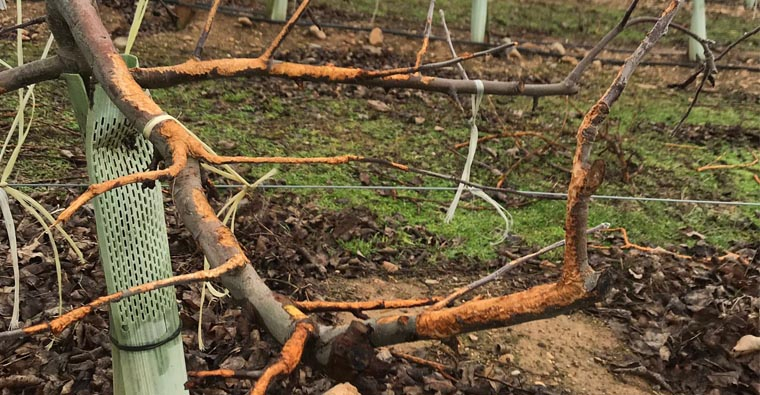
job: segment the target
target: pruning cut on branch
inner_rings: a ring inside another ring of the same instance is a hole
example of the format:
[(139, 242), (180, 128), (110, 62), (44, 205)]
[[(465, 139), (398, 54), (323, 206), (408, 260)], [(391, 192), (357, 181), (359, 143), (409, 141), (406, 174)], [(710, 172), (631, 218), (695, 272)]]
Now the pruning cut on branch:
[[(594, 271), (589, 264), (587, 249), (588, 206), (592, 195), (604, 179), (604, 163), (591, 157), (594, 138), (640, 62), (664, 34), (682, 4), (681, 0), (672, 0), (645, 38), (626, 61), (607, 90), (586, 114), (578, 130), (565, 218), (565, 250), (561, 278), (554, 283), (542, 284), (511, 294), (467, 301), (454, 307), (448, 307), (450, 300), (417, 313), (399, 314), (352, 322), (341, 326), (324, 325), (304, 312), (343, 307), (354, 310), (394, 306), (410, 306), (410, 301), (345, 305), (291, 301), (286, 297), (273, 293), (256, 271), (233, 234), (216, 215), (208, 201), (201, 178), (201, 163), (216, 164), (236, 163), (337, 164), (355, 161), (384, 164), (406, 172), (410, 167), (393, 162), (351, 155), (314, 158), (218, 156), (205, 147), (192, 133), (162, 110), (142, 88), (167, 87), (187, 82), (209, 79), (259, 75), (327, 82), (416, 89), (444, 92), (475, 93), (475, 82), (422, 76), (413, 73), (439, 68), (421, 64), (422, 49), (413, 68), (374, 72), (356, 68), (305, 65), (274, 61), (273, 56), (308, 6), (308, 0), (304, 0), (263, 54), (256, 59), (192, 60), (177, 66), (129, 69), (117, 52), (91, 1), (87, 0), (48, 0), (48, 21), (61, 49), (59, 57), (0, 73), (0, 93), (17, 89), (26, 84), (52, 78), (65, 71), (89, 72), (123, 114), (145, 135), (169, 166), (164, 169), (133, 174), (91, 186), (58, 216), (61, 223), (93, 197), (127, 184), (171, 178), (173, 200), (183, 224), (207, 258), (211, 268), (146, 284), (97, 299), (52, 321), (0, 334), (0, 339), (49, 331), (56, 334), (97, 307), (138, 293), (185, 282), (219, 279), (237, 302), (255, 311), (263, 326), (283, 347), (278, 359), (262, 371), (250, 393), (263, 395), (272, 381), (291, 372), (304, 360), (314, 360), (335, 377), (355, 378), (367, 368), (366, 357), (376, 347), (424, 339), (446, 339), (462, 333), (505, 326), (558, 315), (598, 300), (607, 291), (609, 275)], [(594, 58), (626, 25), (638, 2), (633, 1), (620, 22), (560, 84), (524, 84), (517, 82), (483, 81), (483, 94), (539, 96), (576, 93), (580, 76)], [(458, 63), (477, 56), (473, 54), (457, 57), (445, 65)], [(426, 305), (433, 300), (413, 302)], [(206, 24), (210, 29), (213, 15)]]

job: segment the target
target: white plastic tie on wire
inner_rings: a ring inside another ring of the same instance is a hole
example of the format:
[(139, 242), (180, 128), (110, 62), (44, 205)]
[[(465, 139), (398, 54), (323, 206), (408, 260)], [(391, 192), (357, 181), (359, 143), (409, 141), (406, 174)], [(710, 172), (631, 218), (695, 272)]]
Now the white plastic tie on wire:
[[(484, 92), (484, 86), (481, 80), (474, 80), (476, 88), (476, 94), (472, 96), (472, 116), (470, 120), (470, 137), (468, 149), (468, 153), (464, 169), (460, 178), (465, 181), (470, 181), (470, 174), (472, 165), (477, 147), (478, 131), (476, 120), (482, 100)], [(453, 218), (462, 193), (467, 186), (464, 184), (459, 184), (457, 191), (453, 200), (447, 211), (445, 222), (449, 223)]]
[(472, 194), (481, 198), (493, 206), (499, 214), (503, 219), (505, 223), (504, 229), (501, 235), (498, 240), (491, 243), (491, 245), (495, 245), (499, 244), (505, 240), (509, 236), (509, 232), (511, 231), (513, 222), (511, 214), (500, 204), (490, 196), (480, 189), (475, 188), (471, 188), (470, 191)]
[[(448, 210), (444, 222), (449, 223), (453, 218), (462, 194), (465, 189), (469, 191), (475, 196), (479, 197), (494, 207), (505, 222), (504, 230), (500, 238), (491, 244), (497, 244), (502, 242), (507, 238), (512, 227), (512, 218), (505, 208), (480, 189), (470, 187), (463, 184), (459, 184), (456, 194)], [(476, 94), (472, 96), (472, 116), (470, 120), (470, 136), (467, 156), (461, 179), (470, 182), (470, 177), (471, 169), (477, 147), (478, 137), (477, 118), (484, 94), (484, 86), (481, 80), (474, 80), (476, 88)]]
[(177, 120), (172, 116), (167, 114), (163, 114), (157, 116), (153, 118), (147, 123), (143, 129), (143, 135), (147, 140), (151, 136), (153, 129), (159, 124), (164, 121), (169, 120)]

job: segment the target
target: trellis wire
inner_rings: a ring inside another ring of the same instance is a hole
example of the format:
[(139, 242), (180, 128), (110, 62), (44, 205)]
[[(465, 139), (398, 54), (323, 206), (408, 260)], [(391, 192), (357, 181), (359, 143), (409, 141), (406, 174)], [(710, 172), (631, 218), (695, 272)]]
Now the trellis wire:
[[(418, 186), (398, 186), (376, 185), (295, 185), (263, 184), (258, 187), (264, 189), (312, 189), (335, 190), (394, 190), (417, 191), (456, 191), (458, 187)], [(592, 199), (608, 200), (654, 202), (682, 204), (718, 205), (760, 207), (760, 202), (730, 201), (725, 201), (690, 199), (682, 199), (634, 196), (600, 195), (592, 195)], [(89, 184), (79, 183), (7, 183), (8, 186), (17, 187), (40, 188), (87, 188)], [(515, 192), (556, 199), (563, 199), (567, 198), (567, 193), (535, 191), (519, 190)], [(239, 189), (245, 186), (241, 184), (224, 184), (215, 186), (220, 189)]]

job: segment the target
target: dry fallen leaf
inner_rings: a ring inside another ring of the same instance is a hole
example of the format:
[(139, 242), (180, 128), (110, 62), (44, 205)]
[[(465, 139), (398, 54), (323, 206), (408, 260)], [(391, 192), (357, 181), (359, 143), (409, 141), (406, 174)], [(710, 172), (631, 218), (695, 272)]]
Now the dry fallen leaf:
[(757, 351), (760, 351), (760, 337), (755, 336), (751, 335), (746, 335), (740, 338), (732, 350), (734, 353), (741, 354), (745, 354)]
[(387, 112), (391, 110), (391, 108), (385, 103), (381, 101), (375, 100), (367, 100), (367, 104), (374, 109), (381, 112)]

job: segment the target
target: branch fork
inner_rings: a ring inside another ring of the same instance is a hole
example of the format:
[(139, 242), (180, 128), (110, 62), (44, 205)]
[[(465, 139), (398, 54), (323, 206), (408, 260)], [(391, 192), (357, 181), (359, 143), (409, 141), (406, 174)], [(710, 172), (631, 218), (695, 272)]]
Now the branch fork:
[[(646, 54), (665, 32), (682, 2), (673, 0), (635, 52), (628, 58), (610, 87), (586, 115), (578, 131), (566, 212), (564, 265), (561, 280), (500, 297), (472, 300), (454, 307), (434, 306), (417, 314), (400, 314), (362, 321), (339, 327), (319, 325), (298, 308), (298, 304), (273, 294), (252, 266), (233, 234), (216, 216), (205, 195), (200, 173), (200, 161), (214, 164), (237, 163), (346, 163), (352, 161), (376, 162), (378, 160), (351, 155), (325, 158), (258, 158), (219, 156), (212, 153), (176, 120), (167, 119), (157, 123), (148, 138), (163, 158), (171, 158), (171, 165), (164, 169), (134, 174), (91, 186), (60, 215), (56, 223), (65, 221), (80, 207), (95, 196), (122, 185), (171, 177), (173, 181), (173, 198), (183, 222), (208, 259), (211, 269), (152, 282), (97, 299), (50, 322), (0, 334), (0, 340), (49, 331), (56, 334), (97, 307), (135, 294), (185, 282), (219, 279), (238, 302), (253, 308), (264, 326), (283, 346), (280, 357), (262, 372), (250, 394), (264, 394), (273, 379), (292, 372), (307, 353), (324, 366), (341, 367), (335, 374), (358, 374), (384, 368), (374, 359), (373, 348), (420, 339), (445, 339), (466, 332), (510, 325), (553, 316), (595, 301), (605, 293), (611, 276), (595, 272), (588, 263), (586, 230), (590, 197), (604, 179), (604, 162), (590, 160), (591, 150), (599, 127), (624, 89), (630, 76)], [(300, 73), (306, 79), (352, 82), (365, 72), (359, 70), (270, 62), (273, 55), (308, 5), (309, 0), (304, 0), (280, 33), (259, 58), (253, 60), (191, 61), (174, 68), (129, 70), (116, 51), (90, 0), (48, 0), (48, 22), (64, 52), (79, 53), (92, 71), (93, 76), (126, 117), (141, 129), (165, 113), (142, 89), (151, 82), (166, 86), (181, 82), (189, 76), (198, 79), (262, 73), (292, 77), (291, 73)], [(637, 2), (633, 1), (621, 23), (605, 37), (562, 83), (549, 86), (523, 86), (517, 83), (484, 82), (484, 93), (498, 92), (534, 96), (572, 92), (584, 67), (625, 25)], [(458, 81), (464, 85), (451, 84), (435, 78), (409, 75), (386, 75), (361, 82), (368, 85), (409, 87), (432, 86), (429, 90), (449, 92), (452, 86), (472, 86), (471, 81)], [(3, 72), (0, 76), (0, 93), (15, 86), (4, 79), (9, 75)], [(386, 162), (397, 169), (410, 170), (407, 166)], [(423, 48), (414, 67), (419, 70)], [(432, 20), (432, 1), (429, 14)]]

